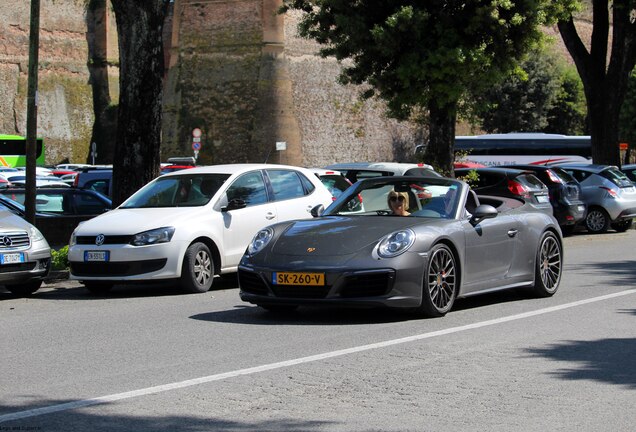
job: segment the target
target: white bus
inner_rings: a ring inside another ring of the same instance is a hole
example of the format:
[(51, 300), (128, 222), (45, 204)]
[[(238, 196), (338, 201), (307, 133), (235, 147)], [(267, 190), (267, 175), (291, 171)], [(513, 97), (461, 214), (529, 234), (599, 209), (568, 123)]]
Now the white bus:
[(591, 163), (591, 141), (590, 136), (570, 136), (554, 134), (536, 133), (509, 133), (507, 134), (493, 134), (474, 136), (455, 136), (455, 151), (467, 155), (461, 160), (490, 166), (520, 164), (529, 164), (542, 165), (552, 163), (577, 162)]

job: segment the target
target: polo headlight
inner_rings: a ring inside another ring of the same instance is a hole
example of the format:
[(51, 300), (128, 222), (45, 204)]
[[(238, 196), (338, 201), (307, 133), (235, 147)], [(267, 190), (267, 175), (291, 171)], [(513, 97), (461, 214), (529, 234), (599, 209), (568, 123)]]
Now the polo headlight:
[(270, 241), (273, 237), (274, 231), (270, 228), (266, 228), (261, 230), (256, 234), (251, 242), (248, 247), (248, 254), (253, 255), (261, 251)]
[(130, 243), (135, 246), (143, 246), (170, 242), (173, 236), (175, 231), (175, 227), (164, 227), (160, 228), (151, 230), (140, 233), (134, 235)]
[(413, 244), (415, 240), (415, 233), (409, 229), (405, 229), (390, 234), (385, 237), (379, 242), (377, 250), (378, 256), (382, 258), (390, 258), (395, 257), (407, 251)]

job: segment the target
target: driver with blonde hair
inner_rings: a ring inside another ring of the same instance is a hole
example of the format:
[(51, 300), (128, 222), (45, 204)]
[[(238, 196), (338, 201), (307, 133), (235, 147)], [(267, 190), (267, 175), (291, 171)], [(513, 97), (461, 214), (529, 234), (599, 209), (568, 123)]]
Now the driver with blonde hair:
[(409, 204), (409, 198), (408, 193), (404, 192), (391, 191), (388, 195), (387, 200), (389, 209), (392, 211), (392, 214), (402, 216), (408, 216), (411, 214), (408, 212)]

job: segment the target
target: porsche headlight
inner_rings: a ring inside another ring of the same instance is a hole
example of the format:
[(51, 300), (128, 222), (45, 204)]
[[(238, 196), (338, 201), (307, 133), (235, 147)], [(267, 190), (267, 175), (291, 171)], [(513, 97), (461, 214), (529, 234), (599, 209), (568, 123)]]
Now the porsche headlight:
[(36, 227), (32, 226), (30, 227), (31, 241), (34, 242), (44, 240), (44, 236), (43, 235)]
[(256, 234), (251, 242), (248, 247), (248, 252), (251, 256), (259, 252), (269, 243), (273, 236), (273, 230), (270, 228), (266, 228), (261, 230)]
[(377, 250), (378, 255), (383, 258), (391, 258), (400, 255), (409, 249), (415, 241), (415, 233), (409, 229), (402, 230), (392, 233), (385, 237), (379, 242)]
[(130, 243), (135, 246), (142, 246), (169, 242), (174, 234), (176, 228), (172, 227), (165, 227), (147, 231), (134, 235)]

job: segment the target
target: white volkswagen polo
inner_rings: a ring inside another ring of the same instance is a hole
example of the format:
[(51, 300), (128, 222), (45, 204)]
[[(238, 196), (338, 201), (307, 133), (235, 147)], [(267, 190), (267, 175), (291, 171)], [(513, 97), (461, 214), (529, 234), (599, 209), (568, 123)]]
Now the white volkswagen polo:
[(259, 164), (233, 164), (195, 168), (164, 175), (148, 183), (117, 208), (80, 224), (72, 234), (69, 247), (70, 277), (83, 283), (93, 293), (106, 293), (115, 284), (176, 279), (185, 291), (196, 293), (209, 291), (215, 275), (234, 272), (248, 244), (256, 233), (267, 225), (286, 220), (309, 218), (311, 209), (320, 203), (325, 207), (332, 202), (332, 195), (314, 174), (303, 168), (281, 165)]

